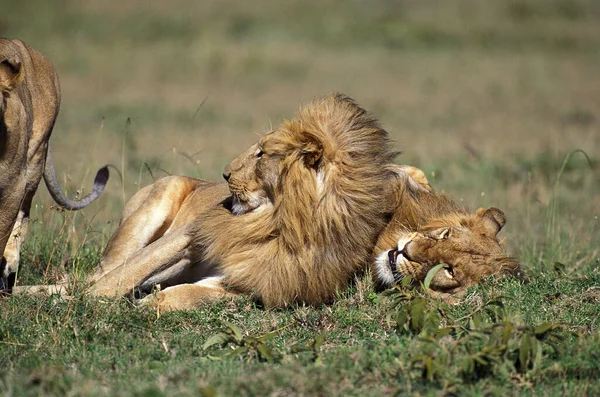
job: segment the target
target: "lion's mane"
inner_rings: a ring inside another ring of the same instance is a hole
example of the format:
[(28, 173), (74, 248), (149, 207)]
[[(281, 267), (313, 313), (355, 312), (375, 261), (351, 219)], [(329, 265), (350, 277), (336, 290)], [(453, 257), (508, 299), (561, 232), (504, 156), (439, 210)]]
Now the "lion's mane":
[(204, 215), (194, 235), (195, 245), (203, 247), (203, 260), (215, 263), (223, 274), (225, 286), (239, 292), (251, 292), (268, 307), (279, 307), (295, 303), (318, 304), (331, 301), (338, 291), (343, 291), (351, 278), (365, 267), (370, 258), (378, 235), (385, 225), (384, 200), (391, 175), (385, 167), (394, 156), (387, 133), (376, 120), (350, 98), (338, 94), (314, 101), (299, 110), (295, 119), (283, 122), (282, 126), (268, 136), (264, 144), (272, 154), (280, 157), (277, 184), (269, 195), (270, 205), (237, 217), (224, 205)]

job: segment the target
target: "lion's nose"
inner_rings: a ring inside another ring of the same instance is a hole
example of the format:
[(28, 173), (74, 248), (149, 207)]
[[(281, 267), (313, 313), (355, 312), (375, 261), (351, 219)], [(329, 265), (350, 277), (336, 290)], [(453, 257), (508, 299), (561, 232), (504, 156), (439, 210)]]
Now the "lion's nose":
[(223, 174), (223, 178), (228, 182), (231, 176), (231, 172), (228, 172), (226, 170)]

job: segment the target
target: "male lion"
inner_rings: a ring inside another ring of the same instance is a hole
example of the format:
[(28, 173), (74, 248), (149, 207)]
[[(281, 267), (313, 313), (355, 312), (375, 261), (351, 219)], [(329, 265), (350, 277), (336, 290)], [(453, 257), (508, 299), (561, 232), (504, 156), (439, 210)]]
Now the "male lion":
[(294, 303), (319, 304), (331, 301), (337, 292), (343, 291), (354, 274), (362, 270), (371, 257), (377, 237), (385, 226), (385, 202), (389, 183), (395, 173), (387, 168), (394, 155), (386, 131), (349, 97), (334, 95), (312, 102), (299, 110), (295, 119), (285, 122), (275, 130), (267, 134), (227, 166), (224, 173), (227, 185), (183, 177), (166, 177), (138, 192), (126, 206), (121, 223), (110, 241), (89, 289), (90, 294), (101, 296), (123, 296), (134, 290), (149, 294), (156, 285), (163, 290), (145, 298), (144, 302), (166, 309), (188, 309), (206, 301), (232, 294), (250, 293), (268, 307), (283, 307)]
[(39, 52), (18, 40), (0, 39), (0, 91), (1, 95), (0, 110), (0, 253), (3, 253), (0, 265), (0, 289), (11, 288), (18, 268), (20, 247), (25, 236), (32, 199), (43, 174), (46, 185), (53, 199), (64, 208), (72, 210), (83, 208), (96, 199), (105, 187), (108, 177), (108, 171), (106, 167), (99, 170), (96, 176), (92, 192), (81, 200), (75, 201), (68, 199), (62, 191), (57, 181), (48, 142), (59, 110), (60, 98), (60, 89), (57, 75), (51, 63)]
[(431, 294), (451, 302), (465, 293), (469, 287), (477, 283), (484, 277), (494, 275), (519, 275), (520, 269), (516, 261), (505, 254), (498, 239), (497, 234), (505, 224), (506, 220), (504, 213), (497, 208), (479, 209), (475, 214), (471, 214), (444, 195), (431, 191), (424, 174), (417, 169), (407, 172), (398, 172), (395, 187), (396, 202), (397, 206), (391, 221), (380, 236), (375, 247), (373, 277), (376, 289), (380, 290), (391, 287), (405, 276), (409, 275), (422, 282), (429, 270), (439, 264), (447, 265), (435, 274), (430, 284)]

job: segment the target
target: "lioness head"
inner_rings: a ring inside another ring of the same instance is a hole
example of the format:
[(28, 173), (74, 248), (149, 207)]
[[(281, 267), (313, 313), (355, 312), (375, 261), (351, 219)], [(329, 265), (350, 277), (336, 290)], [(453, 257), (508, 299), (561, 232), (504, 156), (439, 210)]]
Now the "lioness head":
[(433, 295), (446, 299), (464, 294), (469, 287), (479, 282), (485, 276), (515, 274), (519, 272), (519, 264), (505, 254), (496, 235), (505, 224), (506, 218), (503, 212), (495, 207), (486, 210), (479, 209), (475, 215), (454, 214), (440, 219), (419, 231), (400, 232), (396, 247), (376, 253), (376, 270), (380, 288), (391, 287), (405, 276), (409, 275), (420, 281), (424, 279), (430, 269), (439, 264), (446, 265), (433, 276), (430, 286)]

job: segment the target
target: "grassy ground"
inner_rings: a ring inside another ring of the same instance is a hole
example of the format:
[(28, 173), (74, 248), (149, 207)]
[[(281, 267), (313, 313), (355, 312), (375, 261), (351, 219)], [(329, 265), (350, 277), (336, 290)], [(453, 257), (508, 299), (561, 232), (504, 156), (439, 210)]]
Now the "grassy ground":
[[(431, 300), (425, 307), (413, 291), (395, 308), (391, 299), (373, 294), (367, 278), (361, 279), (331, 307), (267, 311), (243, 299), (188, 313), (157, 314), (136, 308), (126, 301), (92, 301), (80, 295), (65, 303), (48, 298), (12, 298), (0, 300), (0, 392), (9, 395), (295, 395), (484, 394), (599, 395), (600, 334), (598, 327), (600, 288), (600, 183), (598, 159), (600, 144), (600, 5), (594, 0), (428, 1), (270, 1), (102, 1), (33, 0), (2, 4), (0, 35), (21, 38), (48, 55), (58, 70), (63, 91), (62, 109), (51, 141), (58, 173), (69, 192), (89, 188), (94, 169), (109, 162), (122, 171), (122, 181), (114, 171), (104, 197), (84, 211), (69, 214), (56, 211), (44, 187), (40, 187), (24, 252), (20, 284), (54, 281), (69, 272), (84, 277), (95, 266), (127, 200), (137, 189), (168, 173), (217, 179), (226, 163), (305, 100), (336, 90), (350, 95), (382, 121), (403, 152), (399, 161), (424, 168), (434, 187), (474, 207), (501, 207), (509, 217), (505, 235), (510, 251), (518, 257), (532, 281), (526, 285), (513, 280), (485, 283), (469, 293), (463, 304), (448, 309)], [(240, 327), (247, 351), (234, 349), (236, 343), (203, 348), (208, 339), (225, 329), (233, 340), (236, 333), (222, 319)], [(575, 149), (585, 149), (591, 163)], [(504, 303), (495, 310), (494, 298)]]

